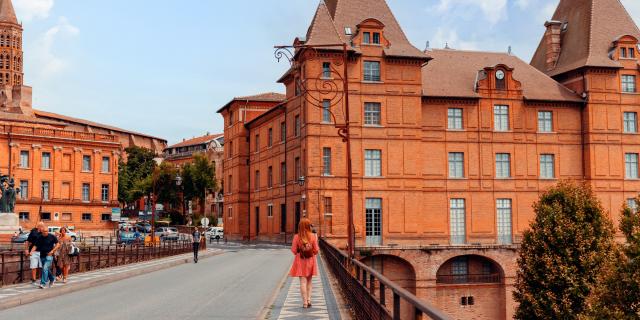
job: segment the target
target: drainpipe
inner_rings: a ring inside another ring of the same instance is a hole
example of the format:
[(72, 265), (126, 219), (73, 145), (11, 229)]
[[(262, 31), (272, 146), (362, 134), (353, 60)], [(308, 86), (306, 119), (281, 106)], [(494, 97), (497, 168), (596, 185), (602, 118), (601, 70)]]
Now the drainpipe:
[(582, 103), (582, 109), (580, 113), (581, 125), (581, 136), (582, 158), (583, 156), (582, 167), (583, 181), (586, 182), (587, 173), (586, 170), (586, 157), (585, 136), (585, 132), (584, 113), (586, 109), (588, 102), (588, 97), (587, 86), (586, 75), (584, 70), (582, 70), (583, 89), (582, 98), (584, 99)]

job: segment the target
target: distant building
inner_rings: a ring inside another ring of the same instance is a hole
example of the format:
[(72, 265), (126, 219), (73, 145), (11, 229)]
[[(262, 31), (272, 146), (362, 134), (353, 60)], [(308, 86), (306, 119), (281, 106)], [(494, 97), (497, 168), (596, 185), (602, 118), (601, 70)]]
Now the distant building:
[(118, 190), (118, 162), (125, 156), (124, 147), (139, 146), (149, 148), (160, 155), (166, 144), (166, 140), (110, 126), (33, 109), (32, 104), (32, 88), (24, 85), (22, 40), (23, 30), (17, 19), (11, 0), (0, 0), (0, 172), (13, 178), (16, 186), (21, 189), (16, 205), (22, 227), (27, 230), (40, 221), (53, 226), (69, 226), (88, 234), (100, 234), (114, 229), (112, 213), (119, 213)]
[[(265, 102), (235, 100), (219, 111), (224, 118), (226, 147), (225, 173), (225, 237), (279, 241), (290, 239), (302, 217), (309, 217), (321, 236), (344, 248), (347, 242), (347, 156), (353, 161), (353, 194), (357, 257), (421, 298), (432, 303), (455, 319), (512, 319), (515, 308), (512, 292), (516, 276), (518, 246), (534, 215), (532, 205), (543, 191), (564, 179), (589, 182), (610, 216), (617, 221), (621, 207), (640, 193), (640, 130), (637, 125), (640, 102), (637, 85), (640, 31), (618, 0), (561, 0), (530, 65), (509, 53), (480, 52), (446, 49), (422, 51), (412, 46), (384, 0), (322, 0), (305, 37), (296, 39), (295, 64), (279, 81), (286, 87), (286, 100)], [(343, 53), (320, 45), (340, 43), (348, 44), (351, 150), (349, 156), (334, 124), (345, 124), (344, 100), (334, 104), (335, 92), (342, 94)], [(412, 319), (411, 308), (404, 308), (402, 319)], [(304, 44), (320, 46), (317, 51), (301, 49)]]
[[(168, 147), (164, 151), (164, 160), (173, 163), (179, 167), (187, 163), (193, 162), (195, 154), (200, 154), (205, 155), (207, 159), (215, 165), (216, 171), (216, 178), (222, 189), (223, 165), (222, 161), (224, 153), (224, 134), (207, 134), (207, 135), (186, 140)], [(207, 217), (221, 218), (220, 213), (223, 207), (223, 193), (211, 191), (206, 194), (204, 213)], [(199, 202), (192, 202), (191, 205), (193, 214), (200, 212)], [(185, 204), (182, 210), (188, 213), (188, 204)]]

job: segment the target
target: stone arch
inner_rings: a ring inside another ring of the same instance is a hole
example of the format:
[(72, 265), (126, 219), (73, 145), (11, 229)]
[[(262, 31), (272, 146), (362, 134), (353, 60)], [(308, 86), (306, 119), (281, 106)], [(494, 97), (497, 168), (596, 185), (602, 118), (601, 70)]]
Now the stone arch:
[[(480, 283), (504, 283), (505, 273), (503, 267), (496, 261), (486, 256), (473, 254), (467, 255), (458, 255), (447, 260), (439, 266), (436, 272), (436, 277), (437, 283), (457, 284)], [(455, 273), (456, 269), (459, 273)], [(467, 272), (462, 273), (463, 270)]]
[[(363, 258), (361, 261), (368, 266), (379, 272), (399, 286), (416, 295), (417, 287), (416, 271), (412, 264), (403, 258), (394, 255), (384, 254), (379, 254)], [(411, 319), (415, 318), (414, 309), (405, 301), (401, 301), (401, 319)], [(386, 290), (386, 298), (388, 310), (392, 310), (393, 306), (393, 296), (390, 290)], [(376, 282), (375, 296), (379, 295), (379, 286)]]

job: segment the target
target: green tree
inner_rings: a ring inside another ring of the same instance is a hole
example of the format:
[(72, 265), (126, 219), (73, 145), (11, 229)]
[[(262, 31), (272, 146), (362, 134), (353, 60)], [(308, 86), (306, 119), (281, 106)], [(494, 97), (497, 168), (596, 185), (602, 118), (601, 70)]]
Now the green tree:
[[(626, 242), (617, 245), (617, 249), (607, 271), (603, 273), (602, 282), (593, 298), (593, 311), (591, 315), (593, 319), (640, 319), (640, 214), (637, 210), (633, 210), (625, 205), (622, 211), (619, 228), (622, 233), (625, 237)], [(637, 198), (635, 202), (640, 202)]]
[(611, 255), (614, 246), (612, 225), (589, 186), (561, 181), (558, 185), (545, 192), (534, 205), (536, 216), (530, 230), (525, 232), (520, 252), (514, 298), (519, 304), (515, 315), (515, 319), (578, 319), (584, 316), (587, 311), (587, 300), (597, 283), (599, 276)]
[(217, 190), (217, 184), (215, 172), (215, 163), (209, 161), (205, 155), (199, 153), (194, 155), (194, 161), (183, 166), (182, 168), (182, 172), (184, 188), (184, 201), (199, 201), (200, 206), (200, 214), (204, 215), (205, 202), (207, 193)]
[(126, 155), (126, 162), (123, 158), (119, 161), (118, 198), (120, 202), (127, 206), (142, 197), (149, 194), (150, 185), (147, 180), (150, 176), (156, 164), (154, 159), (156, 156), (154, 152), (148, 149), (139, 147), (130, 147), (125, 149)]

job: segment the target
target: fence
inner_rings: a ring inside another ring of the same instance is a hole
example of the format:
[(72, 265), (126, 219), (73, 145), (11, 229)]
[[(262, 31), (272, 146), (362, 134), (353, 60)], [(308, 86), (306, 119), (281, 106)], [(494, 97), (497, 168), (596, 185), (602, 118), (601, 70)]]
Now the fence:
[[(78, 273), (141, 262), (192, 252), (192, 241), (174, 241), (172, 242), (163, 242), (145, 245), (112, 245), (82, 248), (80, 255), (72, 258), (70, 273)], [(0, 252), (0, 287), (25, 282), (30, 280), (29, 257), (22, 251)], [(201, 250), (206, 250), (206, 241), (199, 246)]]
[[(321, 239), (320, 247), (328, 265), (340, 284), (350, 305), (355, 313), (355, 318), (365, 320), (391, 319), (395, 320), (408, 319), (405, 314), (410, 313), (415, 319), (450, 319), (433, 306), (421, 300), (408, 291), (400, 287), (381, 274), (357, 260), (351, 259), (336, 247)], [(408, 307), (408, 310), (401, 310), (402, 306)], [(388, 295), (392, 301), (387, 301)]]

